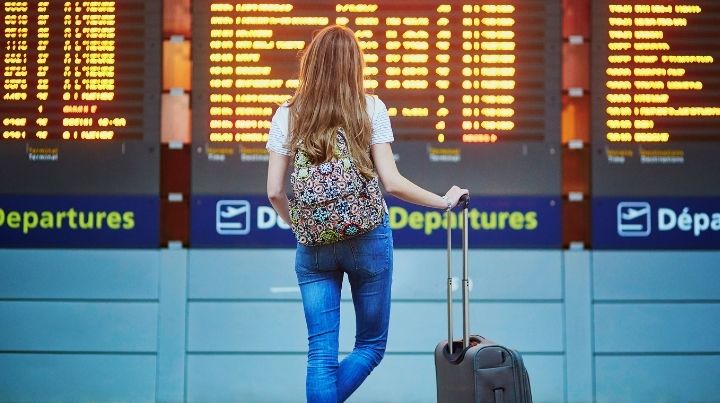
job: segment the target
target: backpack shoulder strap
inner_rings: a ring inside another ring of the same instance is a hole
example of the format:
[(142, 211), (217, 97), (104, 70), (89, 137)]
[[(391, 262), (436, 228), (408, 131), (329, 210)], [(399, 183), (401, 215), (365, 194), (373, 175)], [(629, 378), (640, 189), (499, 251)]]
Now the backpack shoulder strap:
[(346, 158), (351, 159), (351, 157), (347, 143), (347, 139), (343, 128), (338, 128), (336, 132), (336, 150), (337, 157), (342, 158)]
[[(297, 167), (300, 165), (307, 165), (307, 159), (301, 149), (296, 149), (294, 152), (290, 150), (293, 155), (293, 167)], [(291, 135), (291, 129), (292, 111), (289, 105), (288, 108), (288, 114), (287, 137), (289, 143)]]

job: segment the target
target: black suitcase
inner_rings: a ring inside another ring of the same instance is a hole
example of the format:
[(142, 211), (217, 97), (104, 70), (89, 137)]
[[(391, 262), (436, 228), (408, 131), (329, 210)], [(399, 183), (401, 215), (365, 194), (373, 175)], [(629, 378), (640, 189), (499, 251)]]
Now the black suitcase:
[[(451, 253), (451, 230), (448, 224), (448, 278), (447, 287), (448, 309), (448, 339), (440, 342), (435, 349), (435, 361), (438, 403), (519, 403), (532, 402), (529, 377), (521, 356), (517, 351), (480, 336), (469, 334), (469, 287), (467, 258), (468, 252), (468, 208), (469, 198), (463, 197), (459, 204), (463, 211), (463, 253), (462, 303), (463, 309), (463, 339), (454, 341), (450, 345), (447, 340), (453, 340), (452, 331), (452, 294)], [(449, 225), (449, 211), (446, 215)]]

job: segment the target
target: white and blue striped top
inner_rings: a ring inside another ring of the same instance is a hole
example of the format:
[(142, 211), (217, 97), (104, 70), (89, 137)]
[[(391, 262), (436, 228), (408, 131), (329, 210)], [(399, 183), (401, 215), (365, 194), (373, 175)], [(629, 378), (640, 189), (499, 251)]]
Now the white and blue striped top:
[[(386, 143), (393, 142), (394, 138), (386, 106), (376, 95), (367, 95), (367, 103), (368, 113), (370, 117), (372, 128), (371, 144)], [(273, 117), (267, 143), (266, 148), (280, 154), (288, 156), (292, 153), (285, 146), (288, 134), (288, 113), (287, 102), (278, 107)]]

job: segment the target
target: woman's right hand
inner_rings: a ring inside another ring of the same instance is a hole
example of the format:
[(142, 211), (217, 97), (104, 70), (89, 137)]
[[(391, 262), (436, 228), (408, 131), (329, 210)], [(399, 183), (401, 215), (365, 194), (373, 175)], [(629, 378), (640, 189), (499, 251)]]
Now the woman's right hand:
[(451, 208), (454, 208), (458, 204), (460, 197), (467, 194), (469, 195), (469, 190), (467, 189), (461, 188), (457, 186), (452, 186), (445, 195), (447, 199), (451, 204)]

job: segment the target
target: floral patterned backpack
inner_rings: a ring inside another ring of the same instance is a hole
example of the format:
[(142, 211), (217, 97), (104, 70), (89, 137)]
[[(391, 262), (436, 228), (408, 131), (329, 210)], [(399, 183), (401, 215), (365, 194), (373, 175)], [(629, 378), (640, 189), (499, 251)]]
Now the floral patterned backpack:
[(382, 223), (386, 207), (379, 185), (378, 176), (367, 179), (360, 173), (350, 155), (343, 130), (338, 129), (335, 150), (335, 158), (330, 161), (319, 164), (311, 164), (306, 154), (300, 148), (295, 153), (293, 170), (289, 176), (294, 197), (290, 201), (291, 227), (299, 243), (310, 246), (324, 245), (347, 239), (372, 230)]

